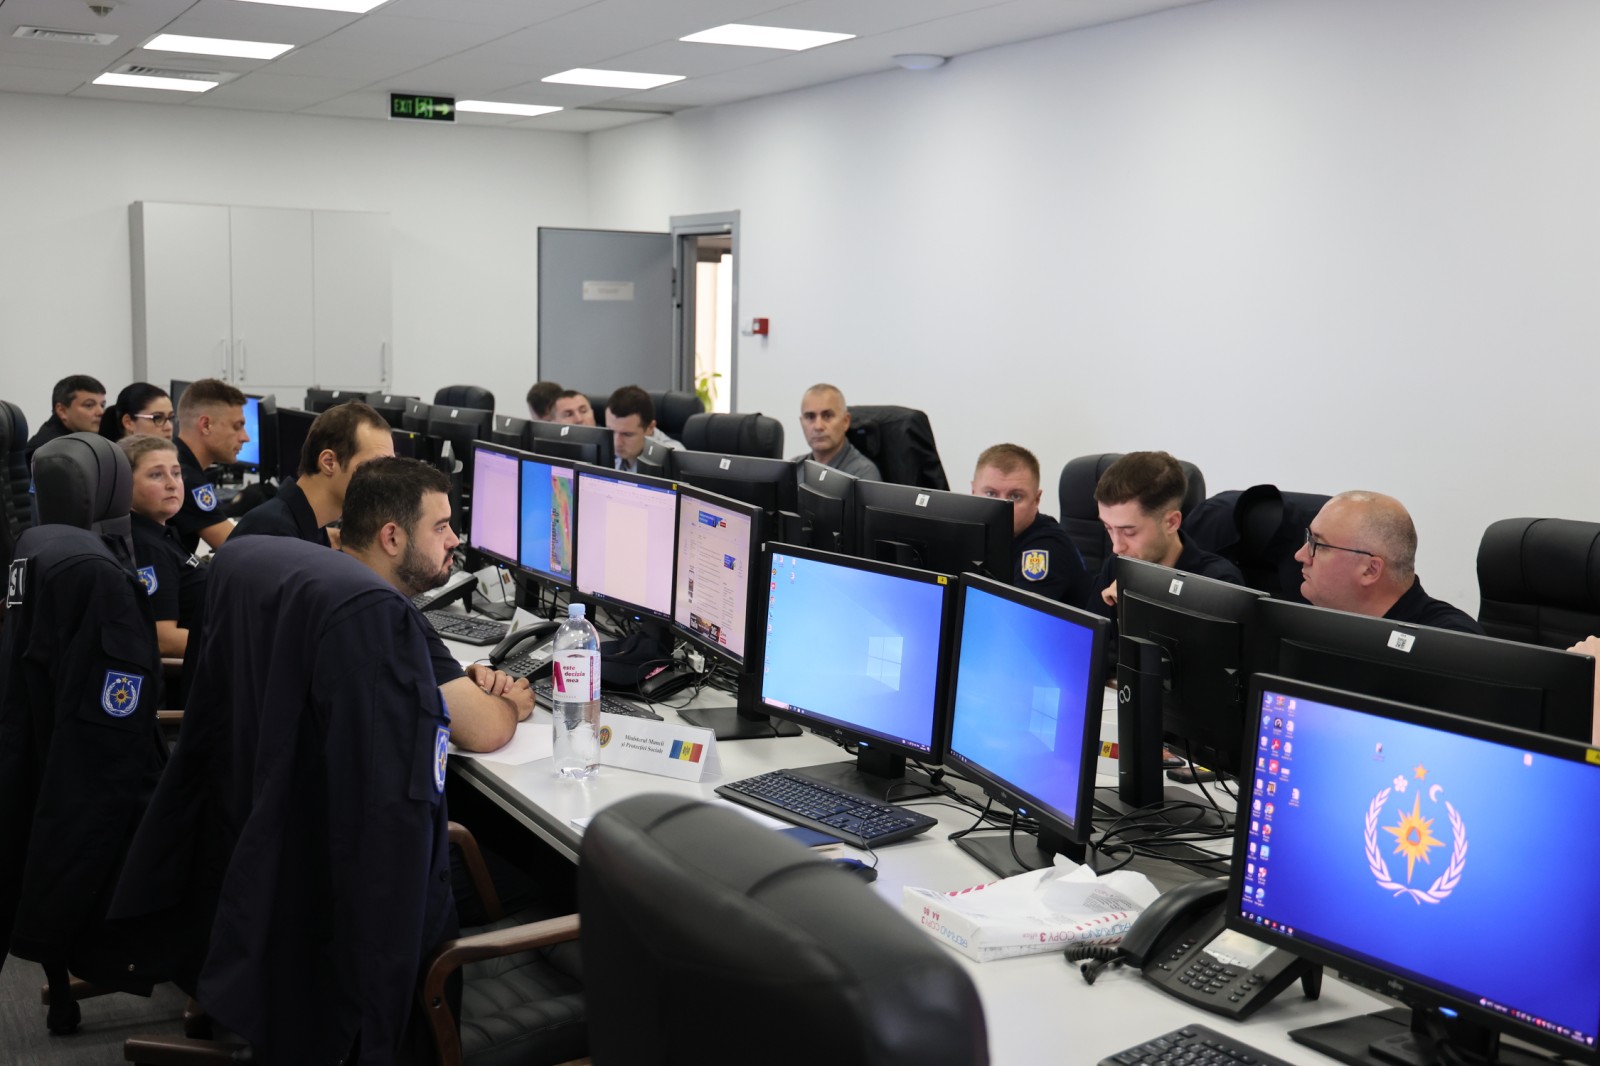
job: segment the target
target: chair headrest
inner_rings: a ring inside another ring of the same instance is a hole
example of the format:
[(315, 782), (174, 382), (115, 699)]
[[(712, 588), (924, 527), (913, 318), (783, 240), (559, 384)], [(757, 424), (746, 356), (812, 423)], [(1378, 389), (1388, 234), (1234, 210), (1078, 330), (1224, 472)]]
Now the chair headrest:
[(494, 411), (495, 402), (493, 393), (488, 389), (473, 385), (449, 385), (436, 390), (434, 404), (458, 407), (464, 407)]
[(55, 438), (39, 448), (34, 455), (32, 471), (41, 524), (63, 524), (94, 530), (100, 523), (129, 516), (132, 478), (128, 459), (121, 449), (96, 433), (78, 432)]

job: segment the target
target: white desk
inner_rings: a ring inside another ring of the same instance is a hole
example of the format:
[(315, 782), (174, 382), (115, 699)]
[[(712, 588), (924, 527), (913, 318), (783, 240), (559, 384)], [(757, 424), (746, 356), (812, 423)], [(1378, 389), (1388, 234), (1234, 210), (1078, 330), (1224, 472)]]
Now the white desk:
[[(1189, 1024), (1201, 1024), (1238, 1037), (1289, 1062), (1325, 1066), (1333, 1061), (1291, 1042), (1288, 1030), (1382, 1009), (1389, 1005), (1327, 975), (1319, 1001), (1305, 1001), (1296, 984), (1242, 1025), (1195, 1009), (1158, 991), (1132, 970), (1105, 971), (1092, 988), (1056, 953), (979, 964), (957, 955), (972, 976), (984, 1005), (992, 1064), (996, 1066), (1029, 1066), (1040, 1063), (1089, 1064), (1143, 1040)], [(772, 770), (842, 760), (845, 754), (834, 745), (808, 734), (802, 737), (718, 743), (722, 774), (693, 783), (604, 766), (594, 779), (579, 782), (558, 778), (548, 759), (519, 766), (497, 765), (490, 759), (451, 758), (451, 769), (557, 850), (575, 861), (582, 832), (572, 824), (627, 796), (656, 791), (725, 803), (714, 791), (718, 784)], [(948, 833), (971, 825), (973, 814), (944, 806), (917, 806), (940, 820), (940, 825), (925, 835), (879, 850), (879, 879), (870, 887), (898, 912), (905, 886), (950, 890), (993, 880), (993, 874), (946, 839)], [(550, 728), (549, 713), (541, 709), (522, 728)], [(476, 659), (480, 650), (457, 645), (452, 649)], [(1100, 784), (1115, 784), (1114, 778), (1101, 777)], [(1106, 717), (1114, 732), (1114, 711)], [(673, 712), (656, 707), (667, 718)]]

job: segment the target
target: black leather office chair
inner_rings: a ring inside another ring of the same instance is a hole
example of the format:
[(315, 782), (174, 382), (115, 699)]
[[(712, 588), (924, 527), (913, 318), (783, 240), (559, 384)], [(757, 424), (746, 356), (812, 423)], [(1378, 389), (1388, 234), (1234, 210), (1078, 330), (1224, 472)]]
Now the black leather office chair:
[(1484, 532), (1476, 559), (1480, 597), (1479, 621), (1489, 636), (1563, 649), (1590, 635), (1600, 634), (1600, 523), (1552, 518), (1514, 518), (1493, 522)]
[(434, 399), (434, 404), (461, 408), (470, 408), (493, 411), (495, 404), (495, 398), (491, 390), (473, 385), (449, 385), (437, 390)]
[(606, 409), (610, 394), (600, 394), (584, 393), (590, 402), (592, 414), (598, 427), (605, 428), (606, 424)]
[(678, 439), (687, 449), (768, 458), (783, 458), (784, 431), (780, 422), (760, 413), (700, 413), (689, 416)]
[[(1102, 453), (1077, 457), (1065, 463), (1058, 482), (1058, 498), (1061, 523), (1079, 549), (1089, 574), (1097, 574), (1111, 552), (1110, 541), (1099, 518), (1095, 489), (1102, 475), (1123, 453)], [(1186, 519), (1207, 498), (1204, 475), (1194, 463), (1179, 459), (1187, 479), (1186, 493), (1180, 509)]]
[(1330, 496), (1318, 494), (1282, 491), (1272, 484), (1261, 484), (1245, 490), (1229, 490), (1210, 497), (1185, 516), (1183, 529), (1198, 545), (1237, 564), (1247, 584), (1274, 597), (1302, 603), (1300, 563), (1293, 557), (1304, 544), (1304, 532)]
[[(692, 415), (705, 413), (704, 405), (696, 393), (680, 391), (650, 391), (649, 395), (655, 408), (657, 426), (660, 431), (680, 442), (685, 424)], [(603, 422), (603, 416), (596, 421)]]
[[(589, 1008), (591, 1052), (596, 1063), (662, 1064), (696, 1062), (873, 1066), (971, 1066), (988, 1062), (986, 1027), (976, 990), (961, 963), (857, 879), (737, 813), (690, 799), (652, 793), (623, 800), (600, 811), (585, 833), (578, 870), (583, 971)], [(685, 1027), (689, 1018), (703, 1019), (688, 1037)]]
[[(0, 564), (8, 567), (13, 557), (16, 540), (31, 523), (30, 476), (25, 447), (29, 434), (27, 420), (21, 408), (8, 401), (0, 401), (0, 463), (4, 464), (0, 472)], [(5, 606), (0, 602), (0, 615)]]
[(928, 417), (923, 411), (895, 405), (853, 405), (848, 408), (851, 420), (848, 438), (853, 445), (876, 464), (884, 481), (945, 490), (949, 487)]
[[(166, 759), (156, 722), (163, 671), (147, 596), (133, 574), (128, 518), (132, 479), (125, 453), (98, 434), (75, 433), (49, 441), (35, 453), (33, 468), (42, 523), (22, 533), (8, 575), (8, 599), (13, 600), (0, 637), (0, 932), (0, 962), (9, 953), (44, 965), (51, 1032), (71, 1032), (79, 1023), (78, 997), (119, 989), (149, 994), (149, 982), (134, 975), (137, 946), (120, 932), (104, 925), (105, 907), (128, 845)], [(69, 982), (69, 971), (93, 985)]]

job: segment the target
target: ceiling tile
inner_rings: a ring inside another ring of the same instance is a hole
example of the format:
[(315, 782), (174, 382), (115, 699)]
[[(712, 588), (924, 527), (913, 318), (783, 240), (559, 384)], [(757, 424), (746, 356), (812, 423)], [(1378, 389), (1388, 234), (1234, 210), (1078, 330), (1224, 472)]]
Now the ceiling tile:
[(631, 112), (599, 110), (570, 110), (518, 121), (514, 124), (519, 128), (534, 129), (555, 132), (586, 133), (656, 120), (664, 116)]
[(265, 110), (296, 110), (344, 95), (359, 87), (349, 82), (309, 77), (288, 77), (262, 72), (248, 75), (214, 89), (195, 100), (196, 106), (236, 107)]

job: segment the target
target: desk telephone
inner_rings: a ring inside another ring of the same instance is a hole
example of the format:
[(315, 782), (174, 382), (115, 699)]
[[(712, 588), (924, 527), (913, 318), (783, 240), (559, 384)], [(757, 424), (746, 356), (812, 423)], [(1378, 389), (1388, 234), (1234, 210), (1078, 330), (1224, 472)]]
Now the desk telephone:
[[(1084, 977), (1091, 982), (1105, 965), (1122, 963), (1136, 967), (1160, 989), (1199, 1008), (1239, 1020), (1248, 1017), (1299, 978), (1306, 998), (1316, 999), (1320, 994), (1322, 969), (1282, 949), (1269, 946), (1223, 927), (1227, 882), (1213, 879), (1190, 882), (1161, 894), (1145, 909), (1113, 953), (1085, 966)], [(1069, 952), (1068, 963), (1076, 961)]]
[(498, 667), (507, 660), (529, 650), (548, 639), (560, 627), (560, 622), (551, 620), (539, 620), (520, 628), (512, 631), (496, 645), (489, 655), (490, 666)]

